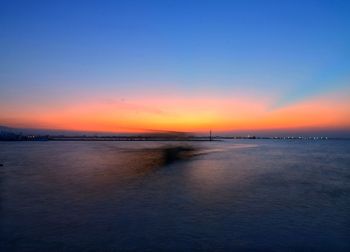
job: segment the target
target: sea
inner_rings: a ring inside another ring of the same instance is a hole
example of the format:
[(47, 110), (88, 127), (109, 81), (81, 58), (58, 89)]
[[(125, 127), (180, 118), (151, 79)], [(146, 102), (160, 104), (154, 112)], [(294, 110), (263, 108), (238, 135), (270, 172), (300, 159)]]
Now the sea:
[(0, 232), (1, 251), (350, 251), (350, 140), (306, 140), (242, 139), (236, 140), (180, 142), (144, 141), (54, 141), (0, 142)]

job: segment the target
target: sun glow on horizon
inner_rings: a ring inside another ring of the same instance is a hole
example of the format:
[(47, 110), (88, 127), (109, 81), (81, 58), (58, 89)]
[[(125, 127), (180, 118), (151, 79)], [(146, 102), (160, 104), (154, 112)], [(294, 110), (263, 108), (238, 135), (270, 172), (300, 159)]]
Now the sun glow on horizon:
[(275, 109), (271, 109), (271, 105), (275, 101), (275, 97), (259, 97), (238, 95), (230, 97), (215, 97), (207, 95), (195, 96), (183, 96), (175, 94), (168, 97), (160, 95), (156, 96), (132, 97), (128, 99), (110, 99), (106, 100), (100, 99), (76, 99), (68, 101), (60, 106), (30, 105), (15, 108), (11, 107), (3, 109), (0, 114), (0, 118), (6, 118), (6, 114), (10, 114), (11, 109), (14, 116), (0, 122), (10, 126), (38, 128), (104, 132), (145, 132), (153, 130), (166, 131), (205, 132), (209, 129), (217, 131), (282, 129), (319, 127), (328, 128), (350, 128), (350, 100), (347, 92), (319, 96)]
[(62, 0), (54, 4), (38, 1), (22, 4), (12, 1), (2, 3), (0, 25), (3, 37), (0, 42), (0, 124), (8, 127), (108, 132), (178, 131), (191, 132), (250, 130), (322, 128), (335, 130), (346, 129), (350, 133), (350, 34), (349, 1), (217, 1), (206, 1), (200, 4), (196, 1), (131, 1), (95, 1), (83, 4)]

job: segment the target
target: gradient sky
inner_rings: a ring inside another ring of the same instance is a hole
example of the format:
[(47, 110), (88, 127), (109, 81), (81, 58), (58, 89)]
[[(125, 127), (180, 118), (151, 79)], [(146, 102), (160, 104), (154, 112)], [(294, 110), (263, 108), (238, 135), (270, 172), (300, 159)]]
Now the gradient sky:
[(211, 128), (215, 131), (257, 130), (304, 129), (350, 130), (350, 1), (329, 0), (305, 1), (242, 1), (165, 1), (26, 1), (0, 0), (0, 126), (98, 131), (131, 132), (150, 130), (207, 131)]

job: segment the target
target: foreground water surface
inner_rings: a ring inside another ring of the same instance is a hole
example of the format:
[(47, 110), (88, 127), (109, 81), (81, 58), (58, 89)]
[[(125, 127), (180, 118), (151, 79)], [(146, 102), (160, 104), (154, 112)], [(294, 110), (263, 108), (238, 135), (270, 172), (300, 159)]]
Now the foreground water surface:
[[(228, 140), (220, 142), (167, 143), (163, 142), (0, 142), (0, 192), (1, 206), (0, 210), (1, 242), (2, 251), (54, 251), (71, 250), (88, 251), (95, 250), (182, 251), (195, 250), (238, 251), (242, 250), (287, 251), (350, 251), (350, 141), (338, 141)], [(191, 150), (189, 155), (181, 153), (182, 160), (164, 160), (164, 150), (170, 146), (185, 147)]]

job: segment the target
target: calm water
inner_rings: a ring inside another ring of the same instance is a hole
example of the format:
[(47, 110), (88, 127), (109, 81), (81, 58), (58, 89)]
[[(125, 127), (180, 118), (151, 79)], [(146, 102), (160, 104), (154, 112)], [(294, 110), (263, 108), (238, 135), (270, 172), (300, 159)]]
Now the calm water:
[(162, 148), (170, 143), (154, 142), (0, 142), (0, 162), (5, 165), (0, 168), (1, 224), (1, 243), (2, 251), (122, 250), (177, 251), (199, 250), (220, 251), (234, 250), (295, 251), (350, 251), (350, 141), (316, 141), (242, 140), (240, 141), (208, 142), (182, 144), (197, 148), (193, 157), (185, 160), (167, 163), (162, 160)]

